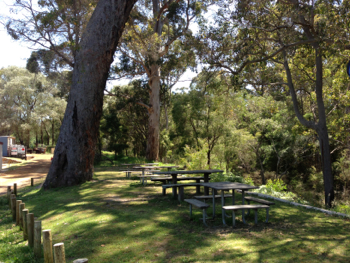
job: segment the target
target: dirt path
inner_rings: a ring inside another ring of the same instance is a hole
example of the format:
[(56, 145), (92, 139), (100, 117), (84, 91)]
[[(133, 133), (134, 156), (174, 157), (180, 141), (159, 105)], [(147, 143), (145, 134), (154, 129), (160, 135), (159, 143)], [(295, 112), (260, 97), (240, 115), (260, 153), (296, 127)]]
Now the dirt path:
[(0, 174), (0, 195), (6, 194), (8, 185), (12, 186), (15, 182), (19, 191), (21, 187), (30, 185), (31, 178), (34, 178), (34, 184), (44, 181), (49, 170), (51, 162), (51, 155), (43, 155), (37, 154), (32, 160), (26, 161), (24, 165), (15, 169), (16, 170), (2, 171)]

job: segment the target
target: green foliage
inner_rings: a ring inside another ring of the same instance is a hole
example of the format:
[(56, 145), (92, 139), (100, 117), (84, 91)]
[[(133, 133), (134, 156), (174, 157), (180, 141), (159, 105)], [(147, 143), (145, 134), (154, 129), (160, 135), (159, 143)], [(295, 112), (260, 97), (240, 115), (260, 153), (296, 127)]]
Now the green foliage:
[(323, 175), (321, 171), (318, 172), (314, 166), (313, 166), (309, 169), (311, 170), (309, 178), (309, 180), (311, 184), (313, 189), (317, 192), (321, 192), (323, 189)]
[(208, 149), (204, 144), (204, 147), (200, 149), (195, 148), (191, 148), (187, 144), (184, 149), (184, 157), (180, 159), (180, 164), (186, 166), (187, 171), (188, 170), (202, 170), (207, 169), (210, 167), (207, 163), (207, 157), (206, 159)]
[(271, 189), (271, 191), (281, 192), (287, 189), (286, 185), (285, 184), (281, 179), (274, 180), (268, 179), (270, 180), (267, 180), (266, 188), (269, 189)]
[(242, 177), (230, 172), (231, 173), (220, 173), (212, 174), (210, 175), (211, 179), (210, 182), (236, 182), (243, 183), (244, 181), (243, 177)]
[(4, 106), (0, 112), (0, 118), (2, 121), (0, 124), (0, 131), (6, 130), (7, 134), (10, 130), (15, 134), (17, 141), (29, 147), (31, 139), (30, 137), (36, 135), (37, 138), (40, 133), (46, 132), (46, 137), (50, 137), (53, 125), (60, 122), (63, 117), (66, 104), (65, 100), (57, 96), (60, 92), (55, 83), (40, 73), (36, 74), (32, 73), (25, 69), (14, 67), (0, 69), (0, 104)]
[(252, 191), (264, 194), (283, 199), (287, 200), (304, 204), (308, 204), (308, 202), (304, 200), (294, 193), (286, 191), (287, 187), (283, 181), (281, 179), (273, 180), (269, 179), (271, 180), (267, 180), (267, 184), (265, 185), (260, 186), (259, 189), (256, 189)]

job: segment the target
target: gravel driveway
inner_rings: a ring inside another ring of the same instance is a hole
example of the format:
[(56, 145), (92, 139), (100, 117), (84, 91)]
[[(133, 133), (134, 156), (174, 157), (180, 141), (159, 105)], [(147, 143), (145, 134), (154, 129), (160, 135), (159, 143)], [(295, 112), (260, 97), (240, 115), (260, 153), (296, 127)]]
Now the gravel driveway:
[(19, 192), (22, 187), (30, 185), (31, 178), (34, 178), (34, 184), (41, 182), (45, 179), (50, 167), (52, 155), (40, 154), (35, 154), (33, 159), (24, 162), (26, 164), (13, 170), (9, 169), (1, 172), (0, 175), (0, 195), (6, 194), (8, 185), (12, 185), (17, 182), (17, 188)]

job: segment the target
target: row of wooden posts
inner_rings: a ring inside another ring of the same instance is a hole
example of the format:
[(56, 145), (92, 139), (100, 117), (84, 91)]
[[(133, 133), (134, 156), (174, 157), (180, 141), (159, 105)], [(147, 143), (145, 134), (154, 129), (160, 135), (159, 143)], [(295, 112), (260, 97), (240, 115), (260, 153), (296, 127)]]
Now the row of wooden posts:
[[(7, 197), (12, 214), (13, 220), (23, 233), (23, 240), (28, 240), (28, 245), (33, 248), (35, 258), (41, 258), (42, 254), (41, 237), (42, 232), (43, 247), (44, 261), (46, 263), (66, 263), (65, 254), (64, 243), (57, 243), (52, 246), (52, 237), (50, 229), (42, 231), (42, 226), (41, 221), (34, 221), (34, 213), (29, 213), (29, 210), (25, 208), (25, 203), (22, 202), (22, 200), (17, 200), (17, 184), (15, 183), (12, 190), (10, 185), (7, 188)], [(78, 259), (73, 261), (73, 263), (87, 263), (88, 259), (84, 258), (82, 259)], [(34, 178), (31, 178), (31, 186), (35, 185), (34, 184)]]

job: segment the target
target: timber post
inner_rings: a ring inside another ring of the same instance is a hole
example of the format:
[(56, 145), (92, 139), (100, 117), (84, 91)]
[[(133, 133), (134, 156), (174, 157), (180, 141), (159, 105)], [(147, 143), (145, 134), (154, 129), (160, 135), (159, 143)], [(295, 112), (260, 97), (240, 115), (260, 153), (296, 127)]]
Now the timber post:
[(52, 240), (51, 231), (49, 228), (48, 230), (44, 230), (42, 231), (43, 235), (43, 243), (44, 261), (46, 263), (51, 263), (55, 262), (53, 260), (52, 243)]
[(17, 195), (13, 194), (11, 196), (11, 209), (13, 221), (16, 221), (16, 196)]
[(34, 178), (31, 178), (31, 186), (34, 186)]
[(41, 221), (34, 221), (34, 256), (37, 258), (41, 258), (41, 229), (42, 231)]
[(14, 183), (13, 187), (14, 185), (14, 190), (13, 190), (15, 195), (17, 196), (17, 183)]
[(7, 197), (9, 203), (10, 200), (11, 190), (11, 186), (9, 186), (11, 185), (7, 186)]
[(33, 248), (34, 244), (34, 214), (32, 213), (28, 213), (27, 216), (27, 227), (28, 241), (28, 245)]
[(27, 216), (29, 212), (29, 210), (28, 209), (24, 209), (22, 210), (23, 226), (23, 240), (28, 240), (27, 224)]
[(14, 193), (13, 194), (13, 190), (11, 190), (9, 200), (9, 207), (12, 212), (12, 202), (11, 204), (12, 200), (11, 202), (11, 197)]
[(72, 262), (74, 263), (88, 263), (88, 259), (87, 258), (83, 258), (81, 259), (77, 259)]
[(20, 212), (19, 208), (21, 207), (19, 207), (22, 202), (22, 200), (16, 200), (16, 224), (18, 227), (19, 223), (19, 219), (20, 215), (19, 217)]
[(19, 206), (19, 224), (20, 230), (23, 230), (23, 214), (22, 210), (25, 209), (25, 203), (21, 203)]
[(54, 255), (55, 263), (66, 263), (65, 256), (64, 243), (57, 243), (53, 245), (54, 251)]

